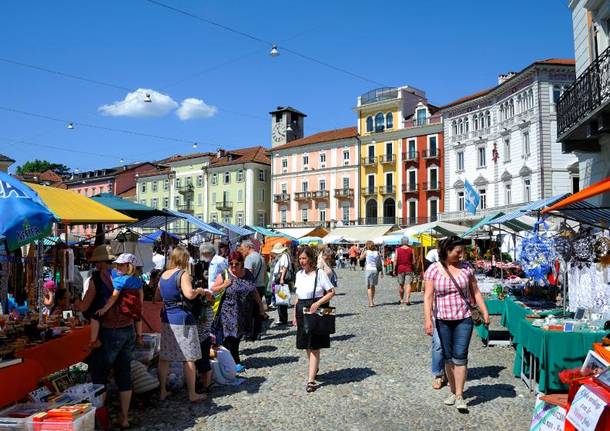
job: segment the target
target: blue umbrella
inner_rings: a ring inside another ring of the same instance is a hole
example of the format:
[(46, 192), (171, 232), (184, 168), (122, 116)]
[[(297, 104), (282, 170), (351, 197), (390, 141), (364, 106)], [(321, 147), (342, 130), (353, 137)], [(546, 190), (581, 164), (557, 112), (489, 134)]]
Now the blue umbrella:
[(37, 193), (18, 180), (0, 171), (0, 236), (4, 236), (9, 250), (14, 250), (21, 246), (50, 235), (55, 216), (51, 212), (43, 203)]

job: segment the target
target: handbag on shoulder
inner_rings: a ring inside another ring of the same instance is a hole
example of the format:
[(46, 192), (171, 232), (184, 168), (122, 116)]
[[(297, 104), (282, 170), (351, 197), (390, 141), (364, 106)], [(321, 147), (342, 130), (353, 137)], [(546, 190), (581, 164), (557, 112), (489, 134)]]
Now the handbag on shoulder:
[[(311, 313), (305, 308), (303, 309), (304, 323), (304, 330), (306, 334), (321, 335), (329, 335), (335, 333), (335, 329), (336, 311), (335, 307), (323, 306), (318, 308), (317, 313)], [(312, 298), (312, 300), (315, 299), (315, 295), (317, 286), (318, 275), (318, 271), (316, 268), (316, 273)]]

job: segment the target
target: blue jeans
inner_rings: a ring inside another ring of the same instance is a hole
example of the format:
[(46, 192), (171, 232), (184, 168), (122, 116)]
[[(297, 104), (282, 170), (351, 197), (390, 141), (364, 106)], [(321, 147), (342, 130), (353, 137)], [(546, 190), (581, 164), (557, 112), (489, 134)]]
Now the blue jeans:
[(468, 350), (473, 328), (473, 323), (471, 318), (457, 320), (446, 320), (436, 319), (436, 326), (443, 351), (443, 356), (446, 363), (451, 363), (455, 365), (467, 365), (468, 357)]
[(432, 375), (436, 377), (442, 376), (444, 373), (444, 362), (443, 351), (438, 333), (435, 325), (433, 328), (432, 344), (431, 355), (432, 360), (431, 363), (431, 367)]
[(102, 346), (94, 351), (91, 356), (90, 371), (93, 383), (106, 385), (111, 370), (114, 369), (114, 375), (116, 383), (120, 392), (132, 390), (131, 369), (131, 361), (136, 339), (134, 325), (130, 326), (116, 329), (104, 328), (100, 328), (99, 339), (102, 343)]

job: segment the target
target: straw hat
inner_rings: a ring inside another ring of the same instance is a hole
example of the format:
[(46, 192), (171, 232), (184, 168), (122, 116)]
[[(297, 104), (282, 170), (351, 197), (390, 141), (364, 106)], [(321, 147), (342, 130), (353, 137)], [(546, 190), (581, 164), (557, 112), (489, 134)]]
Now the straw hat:
[(286, 251), (287, 249), (284, 245), (278, 242), (279, 243), (274, 244), (273, 249), (272, 247), (271, 253), (276, 254), (280, 254)]
[(112, 248), (108, 245), (101, 245), (96, 247), (93, 251), (92, 255), (89, 260), (91, 262), (103, 262), (114, 261), (116, 258), (116, 256), (112, 254)]

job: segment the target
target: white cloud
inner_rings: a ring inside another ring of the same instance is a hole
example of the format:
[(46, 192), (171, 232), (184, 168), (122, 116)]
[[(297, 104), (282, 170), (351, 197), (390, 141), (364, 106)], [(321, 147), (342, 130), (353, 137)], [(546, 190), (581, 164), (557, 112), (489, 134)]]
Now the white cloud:
[[(128, 93), (122, 101), (116, 101), (113, 103), (101, 106), (98, 109), (103, 115), (133, 117), (161, 117), (166, 115), (178, 107), (178, 103), (169, 96), (150, 89), (140, 88), (132, 92)], [(146, 102), (147, 96), (150, 96), (151, 102)]]
[(210, 105), (206, 104), (203, 100), (194, 98), (187, 98), (182, 101), (181, 105), (176, 112), (177, 116), (184, 121), (197, 118), (209, 118), (215, 115), (218, 111), (217, 107)]

